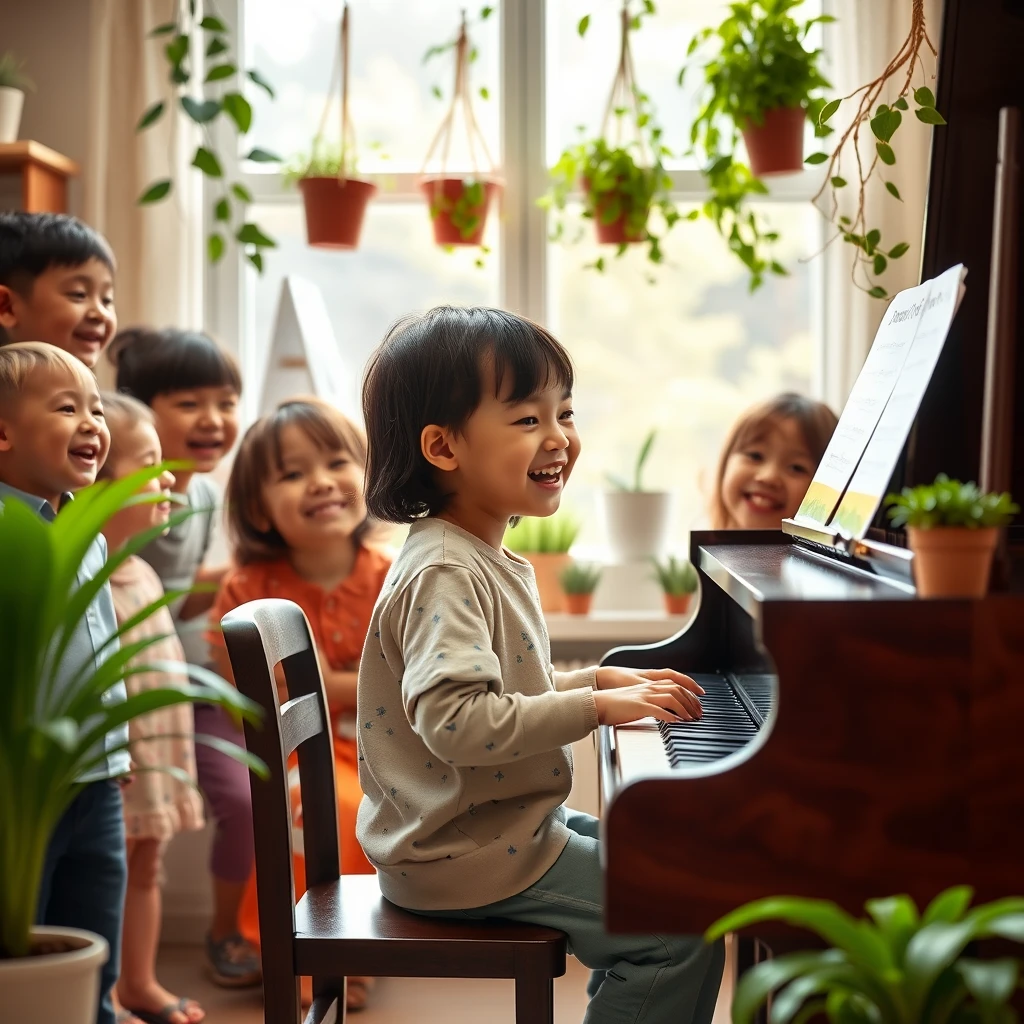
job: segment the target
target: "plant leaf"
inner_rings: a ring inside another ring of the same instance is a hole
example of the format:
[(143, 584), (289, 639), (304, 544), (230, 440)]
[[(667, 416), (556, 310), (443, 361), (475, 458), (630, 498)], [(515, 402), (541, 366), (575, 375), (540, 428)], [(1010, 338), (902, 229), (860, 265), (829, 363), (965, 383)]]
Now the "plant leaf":
[(172, 186), (172, 182), (168, 179), (164, 179), (153, 184), (141, 195), (137, 201), (137, 205), (144, 205), (156, 202), (163, 199), (170, 193)]
[(222, 33), (228, 33), (228, 27), (220, 18), (210, 15), (206, 15), (201, 21), (199, 27), (207, 31)]
[(241, 243), (258, 247), (276, 247), (276, 242), (271, 238), (265, 235), (257, 225), (253, 223), (245, 223), (238, 231), (235, 237)]
[(208, 257), (211, 264), (215, 264), (222, 258), (225, 248), (224, 238), (218, 233), (212, 233), (208, 239)]
[(885, 186), (888, 192), (898, 200), (903, 201), (896, 185), (890, 181), (886, 181)]
[(143, 114), (136, 126), (136, 132), (142, 131), (157, 121), (161, 116), (165, 109), (165, 105), (163, 101), (158, 101), (150, 106)]
[(487, 100), (490, 98), (490, 94), (488, 88), (482, 85), (479, 90), (479, 94), (482, 99)]
[(222, 177), (223, 173), (219, 161), (214, 153), (204, 147), (198, 147), (191, 165), (203, 171), (201, 172), (210, 177), (217, 178)]
[(214, 100), (205, 100), (200, 102), (188, 96), (183, 96), (180, 101), (182, 107), (191, 120), (198, 124), (206, 124), (215, 118), (220, 111), (221, 107), (220, 103)]
[(881, 299), (887, 297), (887, 291), (882, 287), (876, 285), (869, 290), (867, 294), (871, 297)]
[(896, 160), (895, 153), (889, 144), (881, 141), (876, 142), (876, 149), (879, 157), (883, 163), (890, 166), (895, 164)]
[(928, 87), (920, 87), (913, 91), (915, 101), (919, 106), (928, 107), (935, 107), (936, 101), (934, 94)]
[(177, 28), (177, 24), (174, 22), (169, 22), (158, 26), (149, 32), (149, 37), (157, 37), (174, 33)]
[(819, 115), (818, 122), (819, 125), (825, 125), (840, 107), (841, 103), (841, 99), (835, 99), (824, 105)]
[(1007, 1002), (1016, 988), (1019, 975), (1019, 963), (1011, 957), (989, 961), (961, 958), (955, 965), (956, 969), (969, 993), (981, 1004), (991, 1006), (999, 1006)]
[(231, 77), (237, 73), (237, 68), (235, 64), (231, 63), (225, 63), (211, 67), (204, 80), (207, 83), (219, 81)]
[(846, 179), (845, 179), (840, 176), (833, 176), (830, 180), (833, 187), (836, 188), (840, 188), (845, 187), (847, 183)]
[[(924, 925), (939, 922), (953, 923), (961, 919), (969, 906), (974, 894), (973, 887), (963, 885), (949, 888), (936, 896), (924, 911), (921, 920)], [(906, 252), (909, 247), (908, 243), (901, 243), (889, 252), (889, 256), (894, 259)], [(898, 254), (896, 250), (905, 246)]]
[(272, 100), (275, 98), (275, 92), (273, 87), (257, 69), (249, 69), (248, 76), (253, 83), (264, 90)]
[(732, 1024), (751, 1024), (758, 1010), (765, 1002), (770, 994), (778, 988), (820, 966), (846, 962), (843, 954), (835, 950), (818, 952), (800, 952), (785, 954), (758, 964), (741, 976), (734, 995), (732, 1005)]
[(577, 30), (578, 34), (581, 38), (584, 37), (589, 27), (590, 21), (590, 15), (586, 14), (580, 19), (577, 26)]
[(253, 199), (251, 192), (243, 185), (239, 183), (236, 183), (231, 186), (231, 189), (236, 198), (245, 203), (251, 203)]
[(263, 148), (257, 147), (249, 152), (245, 159), (262, 163), (277, 163), (281, 162), (281, 158), (275, 154)]
[(897, 259), (904, 255), (910, 248), (909, 243), (901, 242), (894, 246), (888, 253), (888, 257), (891, 259)]
[(924, 106), (917, 109), (915, 113), (918, 119), (926, 124), (937, 125), (945, 125), (947, 122), (935, 108), (930, 106)]
[(224, 110), (237, 126), (239, 133), (243, 135), (249, 131), (252, 123), (253, 113), (251, 105), (242, 95), (236, 92), (231, 92), (224, 95), (221, 102)]
[(229, 47), (225, 41), (218, 37), (214, 37), (207, 46), (205, 53), (206, 57), (213, 57), (228, 52)]
[(247, 259), (261, 275), (263, 271), (263, 260), (262, 255), (258, 252), (247, 253)]
[(806, 158), (804, 162), (810, 165), (815, 165), (823, 163), (829, 159), (828, 154), (821, 152), (817, 152), (809, 155)]
[(876, 276), (881, 274), (886, 270), (888, 263), (886, 256), (878, 252), (873, 258), (873, 272)]
[(222, 222), (226, 222), (230, 220), (230, 201), (225, 197), (223, 197), (215, 204), (214, 211), (215, 220)]

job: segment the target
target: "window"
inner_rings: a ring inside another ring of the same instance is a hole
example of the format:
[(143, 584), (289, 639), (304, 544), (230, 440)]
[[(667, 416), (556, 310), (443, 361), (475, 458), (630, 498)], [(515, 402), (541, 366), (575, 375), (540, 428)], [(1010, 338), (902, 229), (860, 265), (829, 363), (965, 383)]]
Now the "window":
[[(480, 55), (472, 69), (474, 87), (487, 86), (490, 100), (475, 99), (476, 116), (507, 183), (500, 217), (491, 217), (487, 240), (491, 253), (479, 269), (474, 251), (443, 252), (433, 245), (425, 202), (416, 187), (416, 174), (447, 105), (431, 93), (436, 84), (450, 96), (451, 57), (423, 64), (424, 49), (455, 36), (461, 3), (445, 0), (420, 5), (394, 0), (352, 3), (351, 106), (361, 147), (360, 172), (375, 175), (382, 191), (370, 207), (357, 253), (322, 252), (305, 246), (302, 201), (261, 164), (239, 168), (258, 200), (252, 215), (280, 244), (268, 255), (263, 276), (230, 260), (210, 275), (208, 318), (223, 337), (237, 337), (248, 379), (260, 379), (282, 276), (299, 273), (321, 287), (342, 353), (359, 379), (366, 358), (393, 320), (439, 302), (501, 304), (550, 325), (571, 350), (579, 371), (576, 406), (585, 449), (566, 500), (584, 519), (583, 543), (600, 546), (603, 540), (596, 505), (605, 472), (627, 472), (648, 429), (660, 430), (644, 483), (676, 493), (676, 547), (701, 517), (713, 467), (725, 432), (743, 408), (784, 388), (812, 392), (821, 358), (821, 261), (806, 262), (823, 242), (823, 222), (807, 202), (818, 184), (811, 172), (780, 181), (762, 207), (782, 236), (780, 257), (792, 272), (748, 296), (745, 274), (707, 221), (681, 222), (669, 236), (657, 285), (647, 284), (648, 266), (640, 247), (608, 263), (603, 275), (583, 268), (598, 254), (586, 224), (581, 244), (550, 244), (544, 216), (534, 202), (546, 187), (546, 168), (576, 133), (577, 124), (598, 128), (616, 65), (619, 0), (497, 0), (492, 18), (471, 30)], [(274, 104), (253, 89), (256, 128), (250, 141), (288, 156), (307, 148), (323, 109), (340, 18), (341, 0), (296, 0), (285, 19), (276, 0), (236, 0), (240, 29), (249, 58), (279, 90)], [(675, 197), (684, 208), (702, 202), (704, 180), (685, 150), (696, 82), (681, 90), (675, 79), (692, 32), (722, 18), (725, 0), (659, 0), (658, 13), (633, 39), (637, 73), (677, 158), (671, 164)], [(580, 39), (575, 27), (584, 12), (593, 15), (586, 39)], [(451, 154), (450, 166), (471, 169), (468, 152)], [(246, 412), (255, 416), (258, 398), (251, 386)], [(328, 129), (337, 137), (337, 103)], [(806, 9), (815, 14), (822, 0), (807, 0)]]

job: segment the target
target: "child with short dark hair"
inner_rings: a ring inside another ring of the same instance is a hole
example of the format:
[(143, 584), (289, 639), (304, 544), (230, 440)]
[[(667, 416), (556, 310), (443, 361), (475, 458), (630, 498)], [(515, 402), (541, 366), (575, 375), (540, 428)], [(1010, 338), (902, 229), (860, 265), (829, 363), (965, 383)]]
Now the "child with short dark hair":
[(60, 347), (93, 369), (104, 347), (112, 340), (117, 327), (113, 296), (115, 261), (111, 249), (100, 234), (76, 218), (61, 214), (0, 212), (0, 344), (37, 340)]
[(704, 945), (700, 938), (608, 935), (603, 925), (598, 821), (563, 807), (572, 784), (571, 744), (602, 724), (623, 724), (650, 716), (666, 721), (700, 718), (699, 685), (671, 669), (641, 671), (612, 667), (558, 673), (551, 665), (547, 630), (530, 564), (501, 546), (510, 519), (554, 514), (581, 447), (572, 411), (573, 367), (566, 351), (544, 328), (496, 309), (442, 307), (396, 325), (371, 359), (362, 391), (368, 446), (366, 501), (371, 517), (412, 526), (374, 611), (360, 667), (358, 690), (361, 802), (356, 833), (389, 901), (419, 913), (456, 918), (502, 918), (547, 925), (565, 931), (574, 955), (593, 970), (587, 1023), (640, 1020), (655, 1024), (710, 1024), (725, 958), (722, 944)]
[[(107, 355), (116, 367), (116, 389), (150, 406), (165, 460), (190, 462), (194, 469), (176, 471), (176, 490), (196, 513), (150, 544), (139, 554), (156, 572), (166, 590), (185, 590), (196, 584), (220, 584), (228, 566), (205, 567), (221, 495), (207, 477), (231, 451), (238, 434), (238, 405), (243, 383), (235, 360), (204, 333), (186, 330), (137, 328), (120, 332)], [(196, 751), (200, 787), (207, 798), (216, 826), (211, 861), (215, 913), (207, 939), (208, 969), (214, 981), (229, 988), (259, 984), (261, 975), (256, 951), (239, 934), (238, 919), (240, 904), (254, 862), (252, 817), (248, 773), (246, 767), (212, 747), (200, 743)], [(170, 608), (188, 663), (211, 666), (211, 656), (203, 628), (216, 593), (193, 593)], [(197, 704), (194, 709), (196, 732), (244, 745), (244, 736), (225, 711), (212, 705)]]
[[(94, 375), (80, 361), (58, 347), (34, 342), (0, 346), (0, 505), (17, 499), (51, 522), (74, 492), (93, 483), (108, 454), (109, 436)], [(128, 730), (124, 725), (107, 734), (102, 748), (105, 755), (98, 767), (75, 781), (83, 788), (58, 823), (47, 848), (37, 918), (40, 924), (80, 928), (94, 932), (106, 939), (111, 953), (101, 971), (97, 1024), (115, 1024), (111, 992), (118, 975), (126, 872), (122, 800), (118, 778), (129, 771)], [(83, 665), (90, 663), (97, 667), (117, 648), (117, 624), (109, 584), (104, 584), (75, 628), (55, 675), (57, 686), (66, 688)], [(108, 549), (102, 536), (97, 537), (88, 550), (77, 575), (78, 587), (88, 584), (104, 566)], [(103, 695), (108, 704), (126, 700), (125, 684), (121, 681)]]
[(795, 515), (838, 422), (828, 405), (793, 392), (786, 392), (751, 407), (734, 424), (720, 456), (710, 508), (712, 529), (780, 529), (782, 520)]

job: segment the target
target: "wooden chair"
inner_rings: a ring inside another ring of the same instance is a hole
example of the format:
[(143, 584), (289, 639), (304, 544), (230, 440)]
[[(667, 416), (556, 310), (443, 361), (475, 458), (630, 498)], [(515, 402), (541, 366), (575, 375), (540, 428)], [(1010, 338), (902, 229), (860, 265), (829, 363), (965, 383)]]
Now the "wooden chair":
[[(246, 747), (268, 764), (269, 781), (251, 780), (266, 1021), (270, 1024), (296, 1024), (301, 1019), (299, 977), (312, 976), (314, 1000), (305, 1024), (327, 1024), (345, 1020), (345, 976), (389, 977), (498, 978), (515, 979), (516, 1024), (553, 1024), (553, 979), (565, 973), (566, 936), (549, 928), (509, 923), (458, 922), (421, 917), (400, 909), (382, 897), (375, 875), (341, 875), (332, 741), (321, 674), (307, 619), (296, 603), (269, 598), (244, 604), (221, 619), (236, 686), (265, 710), (262, 727), (245, 724)], [(287, 762), (294, 750), (298, 751), (307, 891), (296, 904)], [(277, 665), (282, 664), (290, 699), (279, 708), (274, 673)]]

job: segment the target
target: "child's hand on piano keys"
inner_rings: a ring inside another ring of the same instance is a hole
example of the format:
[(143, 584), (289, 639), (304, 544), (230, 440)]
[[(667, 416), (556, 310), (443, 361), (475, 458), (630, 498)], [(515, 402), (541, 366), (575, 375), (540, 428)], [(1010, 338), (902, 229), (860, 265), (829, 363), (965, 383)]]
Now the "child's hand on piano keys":
[(598, 692), (594, 695), (600, 725), (621, 725), (652, 717), (666, 722), (699, 720), (703, 715), (697, 692), (705, 692), (694, 681), (672, 670), (627, 670), (615, 668), (600, 668), (598, 672)]

